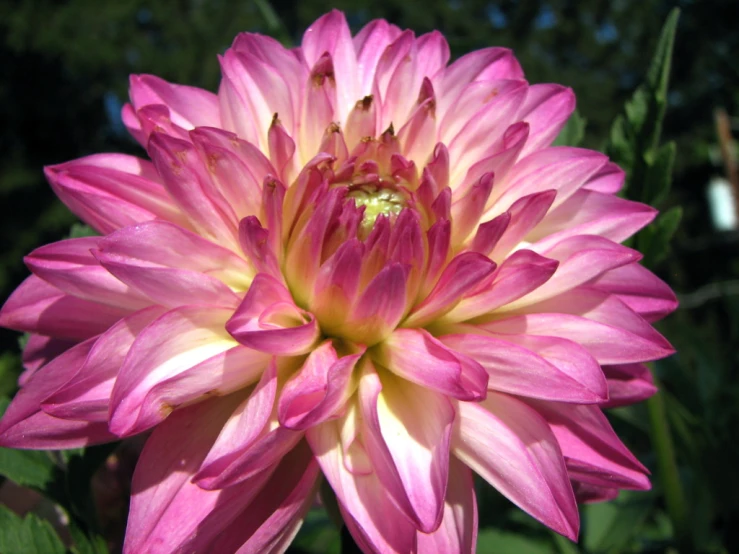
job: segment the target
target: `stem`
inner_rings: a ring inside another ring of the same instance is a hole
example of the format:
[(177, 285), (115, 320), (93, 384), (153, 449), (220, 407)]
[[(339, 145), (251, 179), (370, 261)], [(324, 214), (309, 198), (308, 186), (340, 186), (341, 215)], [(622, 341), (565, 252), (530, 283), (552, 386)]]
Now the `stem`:
[(680, 478), (676, 460), (674, 447), (670, 431), (662, 391), (658, 393), (647, 401), (650, 422), (652, 442), (657, 459), (658, 474), (664, 493), (668, 515), (672, 523), (674, 533), (681, 553), (687, 553), (693, 551), (685, 497)]

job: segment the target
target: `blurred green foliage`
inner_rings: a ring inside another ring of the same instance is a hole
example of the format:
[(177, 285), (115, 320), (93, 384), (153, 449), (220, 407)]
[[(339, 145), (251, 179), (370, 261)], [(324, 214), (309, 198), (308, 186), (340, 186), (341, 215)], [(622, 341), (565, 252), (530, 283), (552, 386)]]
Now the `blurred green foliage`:
[[(581, 543), (577, 546), (549, 532), (486, 485), (479, 487), (480, 517), (479, 553), (739, 552), (739, 384), (736, 345), (739, 341), (739, 233), (712, 231), (704, 191), (710, 177), (723, 172), (709, 156), (716, 148), (712, 111), (719, 106), (739, 117), (739, 34), (735, 29), (735, 0), (498, 0), (336, 0), (332, 6), (312, 0), (243, 0), (92, 1), (6, 0), (0, 4), (0, 192), (0, 298), (7, 296), (26, 274), (21, 257), (35, 247), (68, 235), (75, 221), (43, 182), (42, 166), (101, 151), (141, 152), (126, 135), (118, 117), (130, 73), (154, 73), (172, 81), (216, 89), (219, 71), (215, 54), (224, 51), (238, 31), (268, 32), (286, 44), (295, 44), (306, 26), (330, 7), (343, 9), (355, 30), (375, 16), (422, 33), (437, 28), (448, 38), (454, 56), (491, 44), (513, 47), (531, 82), (558, 82), (574, 87), (579, 109), (558, 140), (605, 150), (630, 173), (626, 196), (658, 206), (663, 214), (634, 240), (648, 264), (681, 293), (682, 309), (659, 325), (679, 354), (653, 365), (662, 393), (649, 403), (612, 411), (613, 426), (653, 472), (653, 491), (623, 494), (614, 502), (583, 507)], [(99, 448), (57, 455), (0, 450), (0, 473), (20, 484), (38, 491), (65, 507), (72, 551), (82, 554), (107, 552), (90, 502), (89, 477), (110, 450)], [(0, 552), (65, 552), (53, 528), (34, 514), (21, 519), (0, 505)], [(317, 553), (341, 551), (341, 536), (324, 512), (311, 512), (291, 551)], [(17, 335), (4, 332), (0, 338), (0, 398), (13, 394), (20, 363)], [(667, 15), (675, 5), (682, 9), (674, 51), (669, 91), (666, 87), (674, 23)], [(71, 234), (79, 237), (87, 231), (75, 226)], [(667, 34), (659, 35), (667, 19)]]

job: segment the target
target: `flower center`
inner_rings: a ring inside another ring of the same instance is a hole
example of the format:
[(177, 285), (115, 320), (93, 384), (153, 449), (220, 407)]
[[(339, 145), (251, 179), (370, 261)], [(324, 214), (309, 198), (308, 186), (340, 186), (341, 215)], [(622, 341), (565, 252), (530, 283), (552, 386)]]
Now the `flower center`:
[(375, 184), (351, 186), (346, 198), (352, 199), (357, 207), (365, 207), (359, 231), (360, 237), (365, 238), (372, 229), (378, 216), (385, 215), (392, 222), (407, 204), (407, 196), (401, 188)]

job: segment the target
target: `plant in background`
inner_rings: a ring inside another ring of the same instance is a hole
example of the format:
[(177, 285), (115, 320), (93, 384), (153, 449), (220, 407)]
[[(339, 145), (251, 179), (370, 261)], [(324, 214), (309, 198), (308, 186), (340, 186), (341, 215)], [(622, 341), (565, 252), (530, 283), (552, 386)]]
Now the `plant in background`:
[(46, 168), (47, 177), (61, 200), (102, 236), (73, 238), (36, 249), (25, 260), (32, 273), (0, 311), (0, 325), (32, 334), (25, 348), (22, 387), (0, 421), (0, 444), (14, 448), (65, 449), (110, 442), (150, 431), (134, 475), (124, 552), (264, 552), (285, 550), (319, 492), (328, 505), (333, 494), (346, 527), (364, 552), (474, 552), (478, 526), (473, 471), (543, 524), (575, 541), (579, 528), (577, 503), (613, 499), (621, 489), (649, 489), (647, 471), (617, 437), (601, 410), (640, 401), (656, 392), (644, 363), (670, 355), (671, 346), (650, 324), (677, 307), (672, 290), (639, 263), (642, 255), (621, 243), (655, 219), (654, 208), (618, 197), (625, 173), (600, 152), (552, 144), (574, 110), (573, 91), (557, 85), (529, 85), (510, 50), (488, 47), (449, 64), (449, 48), (439, 32), (417, 37), (380, 20), (370, 23), (353, 38), (342, 14), (335, 11), (314, 22), (295, 51), (261, 35), (240, 34), (221, 59), (223, 78), (217, 94), (144, 75), (131, 77), (131, 103), (123, 109), (123, 121), (153, 161), (119, 154), (100, 154)]

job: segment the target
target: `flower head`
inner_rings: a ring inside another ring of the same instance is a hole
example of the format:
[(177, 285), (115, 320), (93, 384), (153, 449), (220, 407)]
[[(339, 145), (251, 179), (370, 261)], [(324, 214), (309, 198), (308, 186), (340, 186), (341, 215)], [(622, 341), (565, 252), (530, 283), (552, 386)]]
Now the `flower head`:
[(472, 471), (553, 530), (574, 539), (579, 531), (576, 502), (609, 499), (621, 489), (648, 489), (647, 471), (615, 436), (601, 408), (639, 401), (655, 392), (644, 362), (668, 356), (673, 350), (649, 324), (675, 308), (675, 297), (665, 284), (639, 265), (640, 253), (619, 244), (654, 219), (654, 209), (616, 197), (624, 173), (597, 151), (550, 146), (575, 106), (572, 91), (558, 85), (529, 85), (510, 50), (489, 47), (449, 63), (449, 47), (439, 32), (420, 36), (374, 20), (352, 38), (343, 14), (333, 11), (307, 29), (300, 47), (290, 51), (268, 37), (242, 33), (220, 60), (224, 75), (217, 95), (147, 75), (131, 77), (131, 103), (123, 109), (123, 121), (152, 159), (105, 153), (46, 168), (47, 177), (61, 200), (102, 236), (66, 240), (36, 249), (25, 260), (32, 273), (0, 311), (0, 325), (30, 333), (20, 391), (0, 423), (0, 444), (24, 448), (63, 448), (98, 443), (151, 431), (135, 473), (125, 552), (272, 552), (286, 548), (325, 478), (356, 541), (366, 552), (474, 552), (476, 516)]

